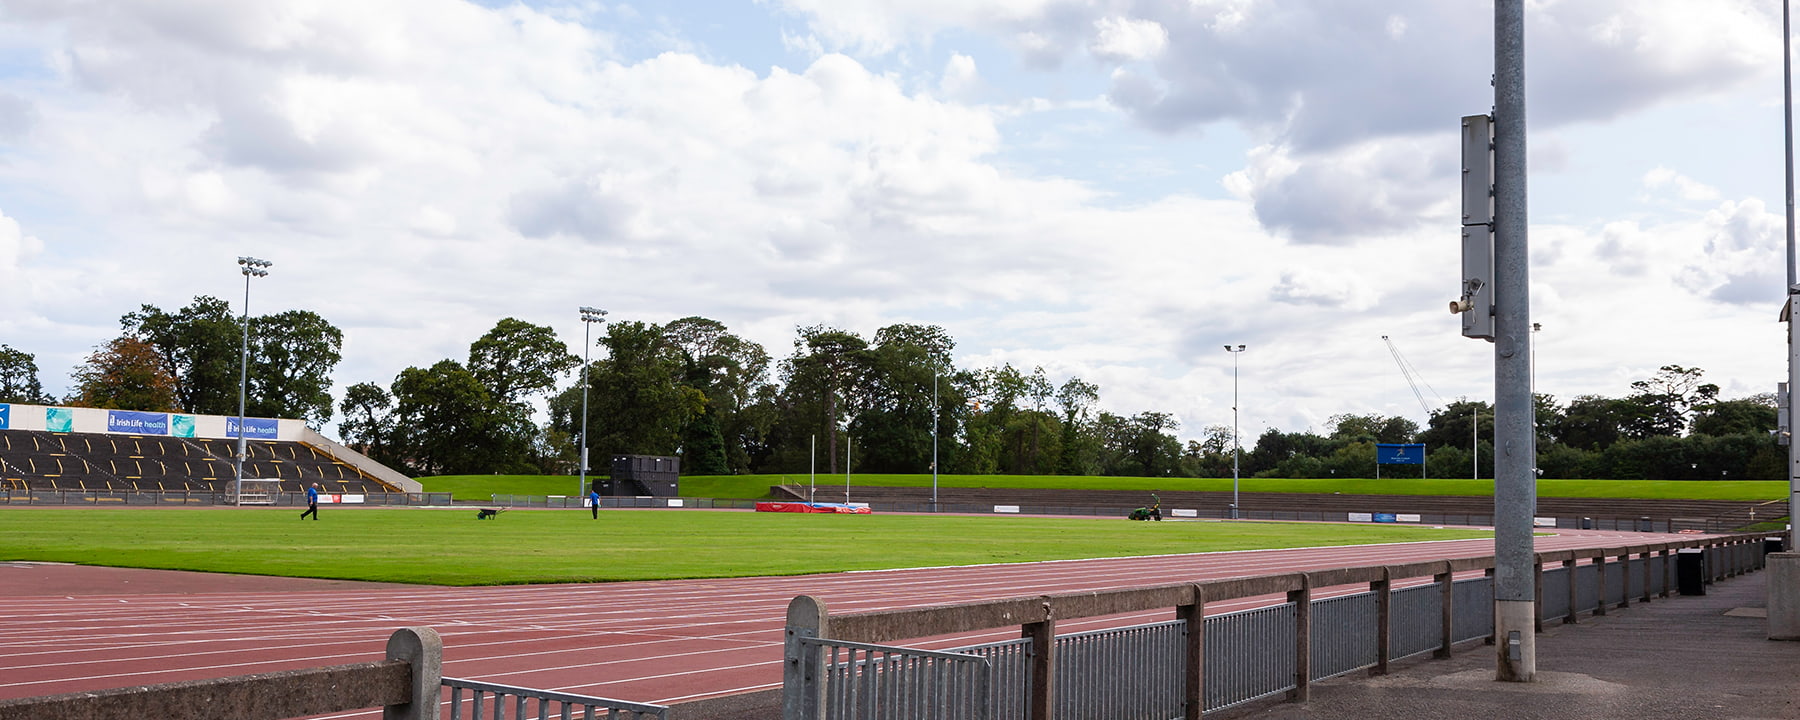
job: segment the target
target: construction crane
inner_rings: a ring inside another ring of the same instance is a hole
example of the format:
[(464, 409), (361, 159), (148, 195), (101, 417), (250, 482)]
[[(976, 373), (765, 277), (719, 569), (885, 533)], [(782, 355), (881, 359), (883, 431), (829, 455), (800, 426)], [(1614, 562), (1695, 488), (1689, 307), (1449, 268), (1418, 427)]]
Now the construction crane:
[[(1444, 399), (1422, 377), (1418, 372), (1403, 356), (1389, 337), (1385, 335), (1381, 336), (1390, 351), (1412, 390), (1428, 417), (1433, 413), (1433, 408), (1428, 404), (1419, 388), (1421, 383), (1436, 396), (1441, 404)], [(1472, 477), (1479, 480), (1479, 442), (1477, 406), (1471, 404), (1471, 447)]]
[(1441, 403), (1442, 399), (1433, 388), (1429, 386), (1415, 368), (1405, 359), (1389, 336), (1384, 335), (1380, 337), (1386, 344), (1415, 396), (1428, 417), (1432, 414), (1433, 408), (1427, 402), (1419, 388), (1419, 383), (1425, 383), (1427, 389), (1431, 390)]

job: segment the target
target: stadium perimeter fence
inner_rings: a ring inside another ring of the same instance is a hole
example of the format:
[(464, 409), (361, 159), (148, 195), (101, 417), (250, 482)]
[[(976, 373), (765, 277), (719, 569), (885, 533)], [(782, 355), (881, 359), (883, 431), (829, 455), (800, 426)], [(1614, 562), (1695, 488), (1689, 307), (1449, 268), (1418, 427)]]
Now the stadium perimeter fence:
[[(1363, 670), (1383, 675), (1391, 662), (1428, 653), (1447, 658), (1455, 644), (1492, 639), (1493, 557), (1388, 565), (838, 615), (811, 596), (796, 597), (788, 609), (782, 700), (785, 720), (872, 720), (937, 717), (976, 720), (1020, 720), (1049, 716), (1069, 720), (1189, 718), (1279, 696), (1304, 702), (1311, 683)], [(1673, 592), (1679, 565), (1683, 581), (1711, 582), (1764, 567), (1764, 535), (1743, 535), (1667, 543), (1537, 554), (1538, 623), (1564, 622)], [(925, 650), (877, 643), (991, 630), (1016, 625), (1021, 639), (943, 650)], [(1158, 610), (1173, 609), (1178, 619), (1082, 633), (1056, 634), (1057, 621)], [(1205, 603), (1274, 595), (1265, 607), (1206, 617)]]
[[(190, 491), (98, 490), (30, 490), (9, 489), (0, 491), (0, 505), (126, 506), (130, 505), (195, 506), (235, 505), (235, 495), (228, 491), (196, 492)], [(368, 492), (364, 493), (328, 493), (325, 501), (341, 505), (403, 506), (448, 506), (452, 504), (451, 493), (412, 493)], [(249, 501), (250, 493), (246, 492), (246, 504), (285, 506), (302, 506), (306, 504), (305, 492), (273, 492), (260, 495), (253, 503)]]

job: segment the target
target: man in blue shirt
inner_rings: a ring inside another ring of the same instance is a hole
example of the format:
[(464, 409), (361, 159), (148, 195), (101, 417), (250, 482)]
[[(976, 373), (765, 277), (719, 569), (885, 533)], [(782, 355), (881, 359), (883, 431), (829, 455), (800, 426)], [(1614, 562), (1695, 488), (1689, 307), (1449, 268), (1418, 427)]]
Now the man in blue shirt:
[(590, 488), (590, 492), (588, 498), (593, 519), (597, 520), (598, 512), (600, 505), (600, 497), (596, 489)]
[(315, 521), (318, 519), (318, 507), (319, 485), (316, 482), (306, 489), (306, 497), (309, 508), (300, 516), (303, 520), (310, 514)]

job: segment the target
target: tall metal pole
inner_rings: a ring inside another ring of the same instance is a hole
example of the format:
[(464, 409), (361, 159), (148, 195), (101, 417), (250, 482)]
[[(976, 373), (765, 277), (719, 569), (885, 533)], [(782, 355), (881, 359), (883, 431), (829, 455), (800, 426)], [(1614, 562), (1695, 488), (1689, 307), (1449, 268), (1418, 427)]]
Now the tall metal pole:
[(933, 423), (932, 428), (932, 486), (931, 511), (936, 513), (938, 505), (938, 477), (939, 473), (938, 464), (939, 416), (938, 388), (939, 382), (939, 375), (934, 371), (934, 378), (932, 404)]
[(590, 361), (591, 341), (590, 333), (592, 324), (603, 321), (608, 311), (583, 305), (579, 310), (584, 327), (584, 349), (582, 375), (582, 384), (583, 394), (581, 436), (579, 455), (579, 478), (578, 497), (586, 497), (589, 493), (586, 475), (589, 464), (588, 437), (588, 394), (589, 386), (588, 377)]
[(846, 433), (845, 440), (846, 457), (845, 486), (845, 499), (844, 501), (846, 505), (850, 503), (851, 459), (851, 445), (850, 438)]
[(248, 340), (248, 307), (250, 283), (250, 278), (266, 276), (268, 267), (273, 267), (271, 262), (247, 256), (241, 256), (236, 260), (245, 279), (245, 289), (242, 324), (243, 338), (241, 355), (240, 396), (237, 430), (238, 438), (235, 459), (235, 484), (233, 505), (242, 505), (242, 485), (244, 477), (243, 466), (247, 453), (246, 428), (245, 418), (246, 412)]
[(1234, 363), (1233, 384), (1233, 436), (1232, 440), (1233, 458), (1233, 500), (1229, 514), (1230, 518), (1235, 519), (1239, 518), (1239, 462), (1240, 448), (1239, 425), (1239, 362), (1238, 357), (1247, 347), (1243, 344), (1239, 344), (1234, 348), (1230, 345), (1224, 345), (1225, 350), (1232, 354)]
[(1494, 147), (1495, 177), (1494, 257), (1495, 277), (1495, 565), (1494, 585), (1497, 681), (1535, 682), (1535, 587), (1533, 529), (1536, 495), (1533, 461), (1532, 414), (1529, 357), (1531, 349), (1529, 287), (1526, 98), (1524, 68), (1524, 0), (1495, 0)]
[(814, 502), (816, 489), (816, 434), (810, 435), (809, 454), (809, 480), (808, 503)]
[(1793, 437), (1794, 418), (1800, 409), (1800, 322), (1794, 316), (1800, 296), (1800, 281), (1796, 281), (1795, 193), (1793, 148), (1794, 144), (1792, 110), (1792, 70), (1789, 1), (1783, 0), (1784, 129), (1785, 143), (1786, 242), (1788, 333), (1788, 382), (1789, 434), (1790, 530), (1785, 546), (1790, 552), (1800, 548), (1800, 537), (1792, 520), (1800, 511), (1800, 442)]

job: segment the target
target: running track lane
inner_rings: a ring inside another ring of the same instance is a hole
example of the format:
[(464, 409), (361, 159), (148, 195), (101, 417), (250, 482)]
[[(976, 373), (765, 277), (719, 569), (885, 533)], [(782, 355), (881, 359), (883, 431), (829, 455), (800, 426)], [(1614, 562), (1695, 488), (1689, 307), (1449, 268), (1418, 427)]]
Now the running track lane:
[[(1273, 573), (1490, 555), (1491, 539), (1389, 545), (1255, 551), (757, 578), (464, 588), (412, 587), (368, 590), (13, 598), (0, 617), (0, 698), (13, 698), (378, 660), (388, 635), (399, 626), (431, 626), (444, 637), (444, 675), (645, 702), (667, 703), (779, 686), (785, 605), (797, 594), (820, 596), (834, 614), (1020, 596), (1122, 588)], [(1689, 536), (1623, 532), (1565, 530), (1536, 540), (1540, 551), (1660, 542)], [(1174, 618), (1173, 610), (1057, 623), (1061, 633)], [(1266, 598), (1207, 604), (1210, 615), (1268, 603)], [(1016, 628), (958, 638), (957, 644), (1016, 638)], [(335, 717), (378, 717), (378, 710)]]

